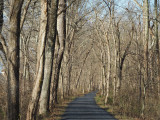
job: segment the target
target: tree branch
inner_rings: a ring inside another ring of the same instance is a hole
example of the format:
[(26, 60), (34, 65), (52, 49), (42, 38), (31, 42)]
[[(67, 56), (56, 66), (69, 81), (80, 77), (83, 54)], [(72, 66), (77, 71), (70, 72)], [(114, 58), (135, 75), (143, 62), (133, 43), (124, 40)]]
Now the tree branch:
[(23, 14), (21, 18), (20, 30), (22, 30), (23, 26), (27, 13), (29, 6), (31, 2), (31, 0), (27, 0), (29, 1), (27, 2), (23, 12)]
[(126, 57), (128, 53), (131, 43), (131, 41), (130, 41), (127, 46), (124, 53), (122, 58), (121, 59), (120, 69), (122, 70), (123, 64)]
[(136, 1), (138, 0), (134, 0), (134, 1), (143, 11), (143, 6)]
[(75, 2), (77, 1), (75, 0), (73, 1), (64, 9), (58, 13), (58, 16), (64, 12), (65, 10), (66, 12), (66, 8), (67, 9)]
[(7, 53), (7, 45), (5, 39), (1, 33), (0, 35), (0, 49), (5, 55), (6, 57)]

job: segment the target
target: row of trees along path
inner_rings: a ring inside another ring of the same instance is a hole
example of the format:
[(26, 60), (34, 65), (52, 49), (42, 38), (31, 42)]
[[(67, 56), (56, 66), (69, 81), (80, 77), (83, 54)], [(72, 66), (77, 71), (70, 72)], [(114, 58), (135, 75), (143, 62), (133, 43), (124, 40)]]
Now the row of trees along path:
[[(45, 117), (48, 113), (53, 111), (56, 104), (68, 97), (95, 90), (100, 92), (99, 96), (105, 105), (109, 104), (114, 109), (114, 113), (130, 117), (149, 120), (151, 119), (158, 120), (160, 117), (160, 74), (159, 29), (160, 13), (159, 0), (108, 0), (0, 0), (0, 70), (3, 69), (3, 74), (0, 74), (0, 87), (2, 88), (0, 94), (0, 119), (11, 120), (36, 120), (40, 116)], [(111, 116), (95, 105), (93, 98), (96, 93), (90, 93), (83, 97), (76, 100), (70, 104), (68, 109), (69, 113), (64, 114), (68, 117), (72, 117), (70, 113), (75, 102), (79, 117), (80, 112), (85, 112), (87, 119), (94, 113), (93, 117), (97, 119), (101, 118), (110, 119)]]

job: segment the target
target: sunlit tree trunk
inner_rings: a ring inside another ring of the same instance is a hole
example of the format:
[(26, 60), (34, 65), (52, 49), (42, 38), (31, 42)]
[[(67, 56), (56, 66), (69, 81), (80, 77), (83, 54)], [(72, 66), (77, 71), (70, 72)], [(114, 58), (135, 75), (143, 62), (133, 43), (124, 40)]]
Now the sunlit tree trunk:
[(54, 103), (58, 103), (58, 98), (57, 93), (58, 95), (58, 89), (59, 77), (61, 65), (63, 57), (65, 44), (66, 34), (66, 0), (59, 0), (58, 11), (59, 9), (58, 13), (60, 13), (60, 14), (57, 19), (57, 23), (58, 39), (57, 37), (58, 41), (58, 45), (59, 44), (57, 56), (56, 61), (55, 68), (54, 79), (54, 83), (53, 87), (54, 86), (52, 90), (52, 94), (53, 94), (52, 96), (53, 98), (51, 102), (52, 107)]
[(10, 120), (18, 120), (19, 118), (19, 111), (20, 113), (19, 106), (19, 71), (20, 63), (19, 54), (20, 34), (20, 27), (21, 13), (21, 9), (23, 4), (23, 0), (13, 0), (15, 1), (11, 1), (10, 12), (9, 29), (9, 33), (8, 50), (8, 56), (7, 54), (8, 62), (8, 83), (7, 87), (8, 104), (7, 119)]
[(2, 0), (0, 2), (0, 32), (1, 34), (3, 23), (3, 13), (4, 5), (4, 1)]
[(156, 0), (154, 0), (154, 8), (155, 20), (155, 24), (154, 22), (155, 26), (155, 33), (156, 43), (156, 47), (157, 59), (158, 73), (158, 97), (160, 94), (160, 82), (159, 84), (160, 80), (160, 61), (159, 48), (159, 43), (158, 30), (158, 1)]
[(108, 101), (109, 94), (110, 84), (110, 79), (111, 65), (111, 53), (110, 55), (111, 51), (110, 53), (110, 47), (108, 37), (108, 33), (106, 36), (106, 40), (107, 54), (107, 60), (108, 58), (107, 67), (107, 77), (106, 81), (107, 79), (106, 84), (106, 92), (105, 105)]
[(116, 67), (117, 65), (116, 70), (117, 71), (116, 74), (117, 74), (116, 77), (116, 90), (117, 96), (121, 88), (121, 84), (120, 71), (121, 73), (120, 68), (121, 54), (120, 55), (121, 50), (120, 41), (120, 34), (119, 27), (119, 23), (116, 23), (114, 26), (115, 30), (114, 28), (115, 32), (115, 45), (116, 49), (115, 47), (116, 51), (115, 49), (116, 55)]
[(37, 51), (37, 64), (36, 77), (34, 86), (28, 108), (26, 120), (32, 120), (36, 119), (36, 114), (38, 106), (39, 99), (40, 97), (41, 89), (43, 82), (44, 68), (45, 48), (46, 39), (47, 31), (47, 21), (48, 11), (47, 7), (48, 3), (47, 0), (41, 0), (41, 15), (40, 26), (39, 39)]
[(111, 28), (113, 40), (114, 40), (114, 62), (113, 60), (114, 64), (114, 68), (113, 66), (114, 71), (113, 78), (113, 93), (114, 99), (118, 90), (117, 89), (117, 42), (116, 38), (114, 34), (115, 27), (115, 23), (114, 8), (114, 2), (113, 0), (113, 5), (111, 10), (110, 13), (111, 11), (110, 16)]
[(143, 30), (144, 34), (143, 38), (144, 48), (144, 84), (143, 82), (144, 86), (143, 94), (142, 109), (142, 117), (144, 114), (145, 107), (146, 95), (146, 84), (149, 82), (148, 79), (149, 81), (148, 76), (148, 53), (149, 55), (148, 49), (149, 33), (149, 4), (148, 0), (144, 0), (143, 11)]
[(49, 107), (50, 91), (51, 78), (52, 74), (53, 62), (54, 53), (56, 38), (56, 34), (57, 18), (57, 14), (58, 0), (52, 0), (54, 1), (49, 1), (48, 4), (48, 26), (47, 37), (45, 51), (45, 58), (44, 71), (44, 75), (42, 89), (40, 99), (40, 105), (39, 112), (41, 115), (45, 115), (48, 111), (49, 113)]
[[(0, 38), (1, 40), (2, 35), (1, 35), (3, 25), (3, 15), (4, 5), (4, 1), (2, 0), (0, 2), (0, 33), (1, 37)], [(3, 45), (0, 40), (0, 52), (1, 51), (5, 54), (6, 54), (4, 50)], [(2, 59), (2, 61), (3, 61), (3, 60)]]

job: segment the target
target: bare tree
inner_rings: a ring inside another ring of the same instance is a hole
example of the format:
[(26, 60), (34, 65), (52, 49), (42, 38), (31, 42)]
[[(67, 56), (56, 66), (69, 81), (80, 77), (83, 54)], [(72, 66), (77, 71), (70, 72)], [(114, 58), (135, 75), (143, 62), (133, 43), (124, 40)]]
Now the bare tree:
[[(51, 96), (50, 98), (50, 93), (51, 79), (53, 67), (53, 61), (55, 45), (56, 38), (56, 34), (57, 20), (56, 21), (57, 17), (57, 12), (58, 0), (54, 0), (56, 1), (50, 1), (48, 4), (48, 11), (49, 9), (48, 17), (49, 15), (48, 20), (48, 31), (46, 44), (45, 49), (45, 60), (44, 75), (42, 89), (40, 101), (40, 106), (39, 113), (43, 115), (44, 114), (46, 114), (49, 110), (49, 100), (53, 98)], [(63, 27), (63, 24), (62, 25)]]
[(3, 0), (0, 2), (0, 33), (2, 31), (3, 21), (3, 14), (4, 4)]
[(160, 61), (159, 48), (159, 42), (158, 29), (159, 31), (158, 26), (158, 1), (156, 0), (154, 0), (154, 12), (155, 16), (154, 14), (155, 19), (155, 23), (154, 21), (155, 27), (155, 32), (156, 46), (157, 59), (158, 73), (158, 97), (160, 93), (160, 82), (159, 84), (160, 80)]
[(66, 36), (66, 0), (59, 0), (59, 6), (58, 13), (60, 13), (57, 19), (57, 24), (58, 38), (57, 36), (58, 41), (57, 48), (58, 46), (57, 57), (58, 58), (55, 58), (56, 63), (55, 64), (54, 78), (53, 82), (54, 80), (53, 84), (54, 84), (51, 92), (52, 96), (51, 103), (52, 107), (54, 102), (55, 104), (58, 103), (58, 98), (57, 93), (58, 95), (58, 90), (59, 76), (62, 62), (64, 51)]
[(20, 35), (20, 27), (21, 13), (21, 9), (23, 4), (23, 0), (14, 0), (16, 1), (11, 1), (10, 12), (9, 26), (10, 25), (9, 33), (8, 50), (6, 54), (7, 54), (8, 66), (8, 89), (8, 112), (7, 117), (8, 115), (8, 120), (15, 120), (19, 119), (19, 60), (19, 53)]
[(47, 0), (41, 0), (41, 20), (40, 24), (41, 24), (40, 26), (39, 39), (37, 53), (37, 65), (36, 78), (34, 87), (32, 93), (31, 99), (28, 107), (27, 116), (26, 120), (31, 120), (36, 119), (36, 114), (41, 91), (41, 87), (43, 83), (44, 68), (45, 48), (46, 39), (47, 31), (48, 9), (47, 9), (48, 4)]
[(144, 1), (143, 12), (143, 25), (144, 23), (143, 27), (144, 25), (143, 31), (144, 29), (144, 42), (143, 40), (144, 44), (144, 91), (143, 89), (144, 94), (143, 98), (142, 111), (142, 117), (144, 114), (145, 107), (146, 93), (146, 86), (147, 88), (146, 84), (147, 84), (149, 79), (148, 76), (149, 72), (148, 74), (149, 70), (148, 72), (149, 68), (148, 70), (148, 58), (149, 54), (148, 49), (149, 33), (149, 4), (148, 0), (146, 0)]

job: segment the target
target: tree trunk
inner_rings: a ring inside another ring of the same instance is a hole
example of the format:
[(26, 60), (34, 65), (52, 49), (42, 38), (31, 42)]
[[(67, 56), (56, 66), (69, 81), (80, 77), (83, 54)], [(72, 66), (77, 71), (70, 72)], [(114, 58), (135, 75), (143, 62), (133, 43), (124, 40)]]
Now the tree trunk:
[(0, 32), (1, 34), (3, 23), (3, 13), (4, 5), (4, 1), (2, 0), (0, 2)]
[(25, 96), (26, 89), (28, 92), (30, 85), (29, 83), (30, 79), (29, 68), (29, 64), (26, 56), (24, 56), (24, 64), (23, 77), (23, 92)]
[(117, 45), (116, 46), (118, 47), (117, 52), (116, 58), (117, 60), (116, 59), (118, 68), (117, 71), (118, 76), (117, 79), (117, 87), (116, 85), (117, 89), (116, 87), (117, 91), (116, 90), (117, 93), (120, 92), (121, 86), (121, 71), (120, 66), (121, 68), (120, 64), (121, 60), (121, 53), (120, 55), (121, 51), (120, 40), (120, 36), (119, 25), (118, 24), (120, 23), (117, 23), (115, 30), (116, 28), (116, 34), (115, 32), (116, 36), (116, 39), (117, 43), (116, 41)]
[(70, 93), (70, 84), (69, 73), (70, 69), (69, 71), (70, 61), (69, 56), (70, 58), (69, 51), (69, 39), (66, 39), (65, 46), (64, 57), (63, 58), (64, 62), (63, 67), (63, 79), (64, 83), (68, 84), (65, 86), (65, 87), (68, 97)]
[(59, 46), (58, 51), (58, 56), (56, 60), (55, 70), (54, 77), (54, 83), (52, 91), (53, 96), (52, 94), (53, 99), (51, 101), (51, 106), (55, 105), (53, 104), (55, 103), (53, 102), (58, 103), (58, 99), (57, 94), (58, 90), (59, 76), (61, 65), (63, 57), (64, 49), (65, 45), (66, 33), (66, 0), (59, 0), (59, 12), (58, 12), (59, 14), (62, 10), (63, 12), (58, 16), (57, 20), (57, 24), (58, 38), (58, 42)]
[(114, 78), (113, 83), (113, 102), (116, 96), (117, 91), (118, 93), (117, 86), (117, 42), (116, 38), (114, 34), (115, 28), (115, 23), (114, 8), (114, 0), (113, 0), (113, 4), (112, 9), (110, 15), (111, 28), (113, 40), (114, 40), (114, 66), (113, 70), (114, 68), (114, 73), (113, 78), (114, 76), (113, 80)]
[(40, 104), (39, 113), (43, 115), (45, 115), (48, 111), (49, 113), (49, 107), (50, 91), (50, 86), (52, 73), (53, 65), (54, 50), (55, 48), (56, 36), (57, 20), (56, 21), (57, 17), (57, 14), (58, 0), (53, 0), (55, 1), (51, 1), (51, 3), (48, 3), (48, 17), (49, 15), (48, 22), (48, 32), (46, 44), (45, 53), (45, 58), (44, 75), (42, 89), (40, 100)]
[(106, 88), (107, 86), (106, 90), (107, 94), (106, 92), (105, 105), (108, 101), (109, 93), (110, 82), (110, 78), (111, 64), (111, 60), (110, 47), (108, 37), (107, 35), (109, 34), (106, 35), (107, 41), (106, 39), (107, 47), (107, 56), (108, 60), (107, 67), (108, 67), (107, 72), (108, 70), (107, 77), (107, 84)]
[(146, 83), (147, 85), (149, 81), (147, 80), (149, 80), (148, 77), (148, 53), (149, 55), (148, 49), (149, 33), (149, 4), (148, 0), (146, 0), (144, 1), (143, 12), (143, 25), (144, 23), (143, 28), (144, 26), (143, 30), (144, 34), (143, 38), (144, 36), (143, 40), (144, 38), (143, 44), (144, 42), (144, 84), (143, 82), (144, 86), (144, 93), (142, 107), (142, 116), (144, 116), (145, 105), (146, 93)]
[(144, 11), (143, 16), (144, 23), (143, 27), (144, 25), (143, 31), (144, 29), (144, 42), (143, 40), (144, 44), (144, 70), (145, 68), (144, 79), (146, 81), (148, 81), (148, 48), (149, 34), (149, 5), (148, 0), (145, 0), (144, 2), (144, 4), (143, 13)]
[(61, 98), (63, 101), (64, 97), (64, 87), (65, 89), (64, 84), (64, 77), (62, 71), (62, 70), (61, 68), (60, 75), (60, 79), (59, 77), (60, 81), (60, 86), (59, 84)]
[[(3, 14), (4, 6), (4, 2), (5, 1), (1, 0), (0, 3), (0, 39), (3, 39), (5, 41), (3, 38), (4, 38), (1, 34), (2, 33), (3, 21), (4, 23), (3, 18)], [(2, 42), (0, 40), (0, 52), (1, 50), (4, 54), (6, 58), (6, 52), (3, 47), (4, 47)], [(2, 59), (2, 61), (3, 61), (3, 60)]]
[(41, 20), (40, 25), (39, 40), (37, 52), (37, 65), (36, 78), (34, 87), (32, 93), (31, 99), (29, 103), (27, 114), (27, 118), (25, 119), (30, 120), (36, 119), (36, 115), (39, 99), (41, 91), (41, 87), (43, 82), (44, 64), (44, 58), (45, 46), (47, 30), (47, 18), (48, 14), (47, 7), (47, 0), (41, 0)]
[(157, 5), (158, 1), (156, 0), (154, 0), (154, 5), (155, 19), (155, 31), (156, 43), (156, 47), (157, 59), (158, 73), (158, 97), (160, 94), (160, 82), (159, 84), (160, 80), (160, 61), (159, 48), (159, 43), (158, 30), (158, 3)]
[(19, 69), (20, 65), (19, 61), (19, 53), (20, 35), (20, 25), (21, 13), (21, 9), (23, 4), (23, 0), (16, 0), (11, 2), (10, 15), (9, 26), (10, 26), (9, 30), (8, 53), (7, 57), (8, 59), (8, 84), (7, 89), (8, 89), (7, 93), (8, 99), (8, 111), (7, 115), (8, 120), (18, 120), (19, 118), (19, 83)]
[[(19, 44), (23, 44), (23, 49), (24, 53), (23, 51), (24, 55), (23, 56), (24, 59), (20, 61), (24, 62), (23, 67), (23, 83), (22, 81), (23, 85), (23, 92), (24, 94), (22, 95), (25, 95), (26, 89), (28, 91), (30, 87), (30, 77), (29, 68), (30, 70), (28, 58), (29, 57), (29, 53), (28, 46), (29, 42), (28, 38), (25, 42), (23, 38), (23, 41), (21, 38), (21, 43)], [(22, 52), (20, 52), (20, 56), (22, 53)], [(20, 57), (22, 57), (21, 55)]]

